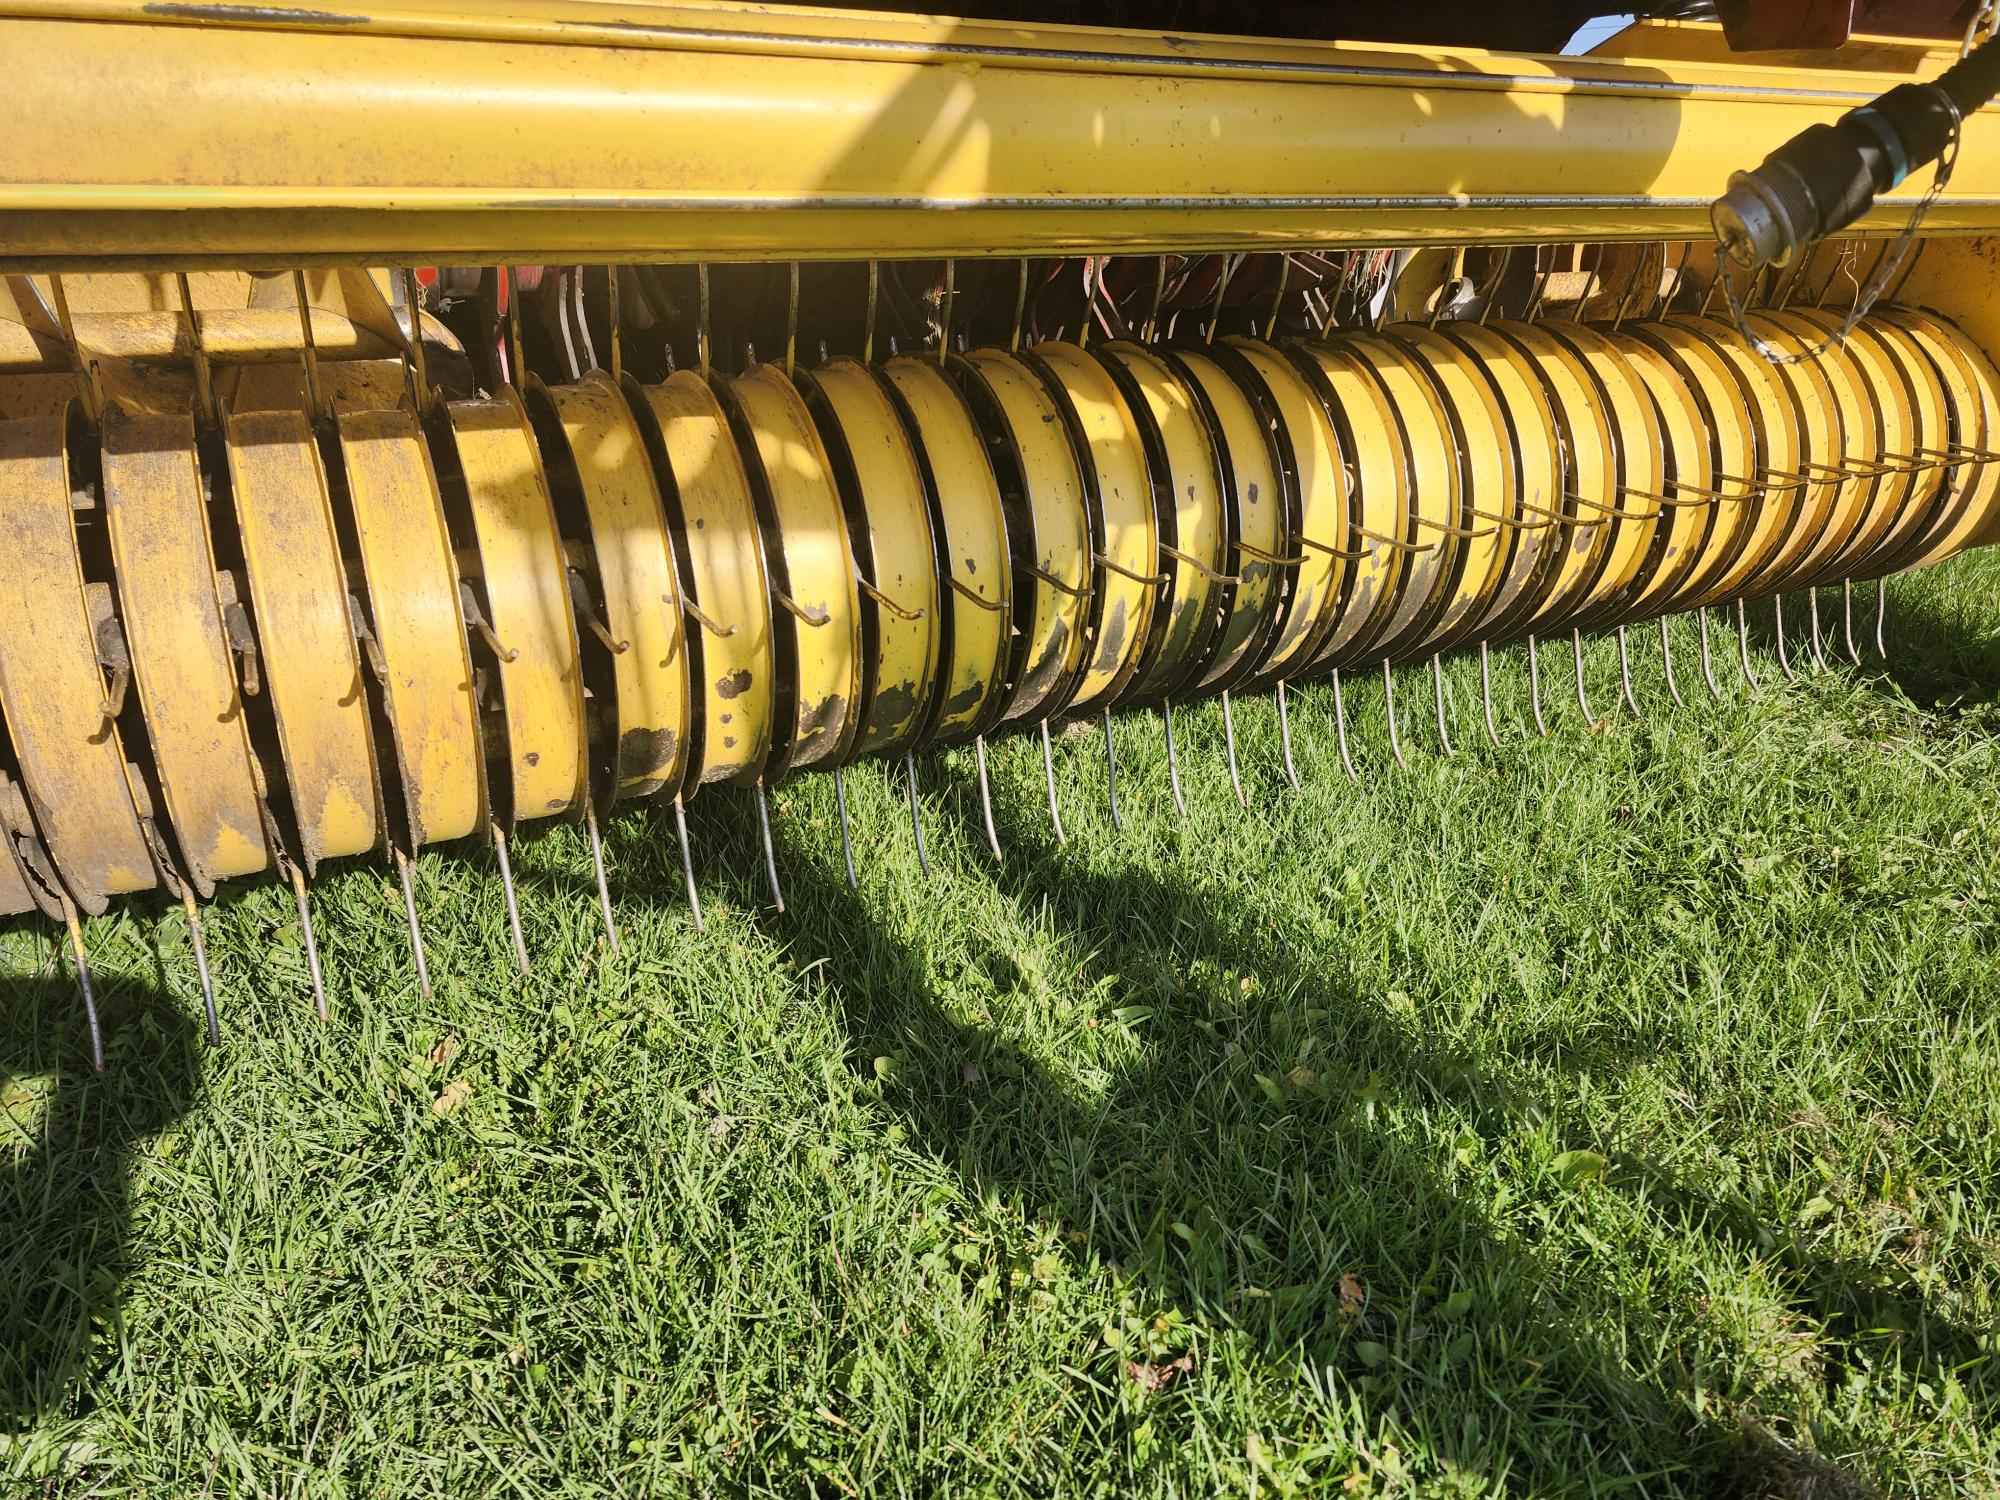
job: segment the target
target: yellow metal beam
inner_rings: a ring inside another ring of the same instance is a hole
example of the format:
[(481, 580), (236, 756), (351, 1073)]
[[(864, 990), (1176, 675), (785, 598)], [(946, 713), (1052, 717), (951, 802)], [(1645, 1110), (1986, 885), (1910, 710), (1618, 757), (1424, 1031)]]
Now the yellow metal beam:
[[(0, 135), (0, 270), (77, 264), (258, 266), (428, 259), (537, 261), (1059, 253), (1467, 239), (1514, 241), (1707, 236), (1707, 204), (1733, 169), (1900, 80), (1894, 75), (1804, 72), (1689, 61), (1598, 60), (1048, 28), (735, 4), (520, 0), (462, 11), (86, 0), (0, 2), (0, 55), (9, 58), (8, 130)], [(1956, 178), (1928, 221), (1937, 232), (2000, 229), (2000, 110), (1970, 120)], [(1879, 233), (1899, 225), (1928, 174), (1919, 174), (1867, 221)]]

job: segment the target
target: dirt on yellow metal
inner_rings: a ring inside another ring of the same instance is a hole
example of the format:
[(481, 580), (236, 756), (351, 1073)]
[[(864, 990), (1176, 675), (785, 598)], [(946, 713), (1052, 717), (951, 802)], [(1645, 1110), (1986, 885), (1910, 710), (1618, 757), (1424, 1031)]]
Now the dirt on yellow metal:
[[(107, 648), (102, 632), (117, 630), (107, 608), (95, 613), (80, 562), (75, 534), (69, 450), (70, 423), (62, 416), (0, 423), (0, 546), (6, 558), (0, 581), (0, 701), (28, 802), (66, 890), (86, 912), (101, 913), (112, 896), (153, 888), (157, 881), (154, 859), (141, 829), (116, 716), (120, 710), (99, 660), (123, 647)], [(10, 897), (0, 870), (0, 903), (27, 898), (25, 883)]]
[(505, 745), (488, 744), (488, 764), (505, 767), (511, 822), (583, 813), (586, 795), (586, 725), (577, 633), (564, 551), (538, 449), (518, 395), (509, 387), (498, 398), (447, 403), (446, 422), (469, 521), (459, 551), (462, 566), (474, 579), (491, 637), (487, 644), (502, 711), (497, 721)]
[(300, 412), (233, 413), (225, 427), (229, 483), (249, 587), (248, 603), (261, 650), (262, 681), (275, 720), (285, 782), (300, 839), (299, 855), (309, 875), (323, 858), (360, 854), (383, 844), (386, 833), (374, 738), (347, 584), (318, 448), (311, 426)]
[(432, 463), (417, 417), (405, 410), (346, 413), (338, 420), (338, 437), (363, 582), (370, 598), (372, 629), (383, 663), (382, 691), (413, 839), (419, 845), (464, 837), (484, 826), (484, 769), (472, 668), (453, 552)]
[(586, 539), (605, 641), (582, 643), (585, 650), (601, 644), (609, 653), (616, 721), (605, 730), (612, 743), (611, 783), (617, 797), (642, 797), (679, 784), (689, 738), (690, 684), (686, 637), (688, 626), (680, 602), (676, 561), (652, 464), (624, 395), (608, 375), (598, 371), (573, 384), (530, 388), (529, 403), (548, 402), (554, 421), (538, 425), (551, 469), (575, 484), (579, 512), (575, 523)]
[(808, 399), (822, 415), (821, 430), (841, 481), (858, 577), (867, 581), (860, 604), (865, 682), (855, 754), (892, 753), (916, 743), (937, 679), (940, 649), (940, 600), (933, 531), (918, 456), (903, 422), (874, 372), (856, 359), (833, 359), (806, 379)]
[(264, 773), (253, 749), (243, 695), (255, 684), (261, 691), (258, 645), (239, 600), (226, 596), (216, 568), (193, 423), (187, 415), (129, 414), (114, 406), (104, 415), (102, 469), (104, 513), (133, 678), (170, 825), (187, 873), (205, 897), (219, 880), (259, 873), (274, 864)]
[(683, 612), (689, 616), (687, 634), (691, 675), (699, 682), (699, 751), (689, 764), (690, 787), (718, 781), (749, 782), (761, 776), (772, 733), (774, 695), (771, 594), (759, 526), (743, 458), (712, 388), (696, 372), (682, 371), (660, 385), (646, 387), (635, 405), (653, 423), (650, 437), (664, 483), (669, 529), (681, 560)]

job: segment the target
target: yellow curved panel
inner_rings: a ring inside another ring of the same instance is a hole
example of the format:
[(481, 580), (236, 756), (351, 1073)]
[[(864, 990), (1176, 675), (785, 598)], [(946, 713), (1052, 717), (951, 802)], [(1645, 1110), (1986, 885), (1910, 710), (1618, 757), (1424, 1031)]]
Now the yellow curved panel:
[[(1987, 357), (1942, 321), (1912, 310), (1896, 308), (1883, 317), (1901, 327), (1934, 354), (1955, 412), (1956, 443), (1962, 448), (1980, 453), (1992, 451), (1996, 413), (2000, 415), (2000, 379)], [(1920, 539), (1904, 567), (1927, 566), (1991, 536), (2000, 492), (2000, 463), (1979, 460), (1952, 469), (1952, 499), (1943, 518)]]
[(1676, 367), (1645, 342), (1621, 333), (1605, 336), (1652, 398), (1666, 462), (1659, 516), (1655, 526), (1652, 554), (1647, 558), (1637, 586), (1625, 608), (1631, 619), (1645, 618), (1663, 611), (1703, 556), (1703, 548), (1719, 509), (1728, 508), (1713, 498), (1712, 437), (1695, 394)]

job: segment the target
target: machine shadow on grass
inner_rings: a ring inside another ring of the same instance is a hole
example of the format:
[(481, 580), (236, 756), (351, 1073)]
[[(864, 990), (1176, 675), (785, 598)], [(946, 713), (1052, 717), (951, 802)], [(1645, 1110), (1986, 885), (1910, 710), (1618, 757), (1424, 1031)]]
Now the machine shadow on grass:
[(0, 1104), (8, 1118), (0, 1151), (0, 1432), (21, 1431), (75, 1403), (88, 1404), (92, 1371), (114, 1357), (125, 1280), (136, 1267), (131, 1246), (130, 1162), (134, 1151), (193, 1107), (200, 1089), (199, 1024), (169, 995), (164, 978), (134, 979), (98, 970), (98, 1001), (107, 1049), (106, 1072), (93, 1076), (77, 991), (66, 966), (48, 974), (0, 980)]

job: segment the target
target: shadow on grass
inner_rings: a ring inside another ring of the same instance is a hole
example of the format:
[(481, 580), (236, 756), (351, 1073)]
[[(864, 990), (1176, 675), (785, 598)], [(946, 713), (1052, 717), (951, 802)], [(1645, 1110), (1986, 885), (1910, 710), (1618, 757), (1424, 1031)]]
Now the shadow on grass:
[(23, 1429), (73, 1403), (88, 1403), (93, 1369), (114, 1358), (124, 1282), (135, 1266), (131, 1246), (130, 1161), (135, 1147), (189, 1110), (200, 1088), (199, 1029), (158, 983), (97, 974), (109, 1065), (102, 1075), (92, 1075), (77, 993), (66, 969), (52, 975), (8, 981), (0, 1001), (0, 1102), (5, 1145), (0, 1151), (0, 1431)]

